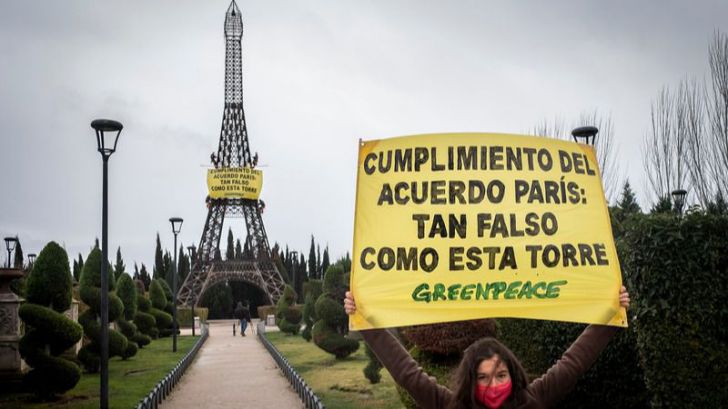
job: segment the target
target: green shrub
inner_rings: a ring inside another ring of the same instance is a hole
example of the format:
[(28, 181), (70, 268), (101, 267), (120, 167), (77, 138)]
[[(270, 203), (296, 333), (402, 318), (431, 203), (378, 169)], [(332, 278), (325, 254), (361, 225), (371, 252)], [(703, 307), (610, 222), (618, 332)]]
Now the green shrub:
[[(177, 315), (178, 321), (181, 327), (192, 327), (192, 309), (189, 307), (178, 307), (177, 311)], [(208, 309), (203, 307), (195, 307), (195, 315), (200, 318), (200, 322), (206, 322), (208, 317)]]
[(266, 319), (268, 315), (276, 315), (277, 306), (273, 305), (262, 305), (257, 307), (257, 309), (258, 315), (263, 322)]
[(156, 321), (153, 315), (149, 313), (151, 309), (151, 301), (143, 295), (139, 295), (137, 299), (138, 305), (138, 311), (134, 318), (134, 322), (140, 332), (151, 339), (157, 339), (159, 332), (156, 326)]
[(368, 380), (372, 384), (376, 384), (380, 382), (381, 378), (381, 373), (382, 365), (381, 363), (371, 349), (366, 343), (365, 346), (365, 353), (368, 358), (368, 362), (367, 366), (363, 369), (363, 373)]
[(672, 214), (655, 214), (636, 218), (632, 228), (625, 233), (625, 246), (630, 250), (624, 262), (636, 316), (632, 323), (636, 330), (636, 339), (646, 385), (651, 397), (651, 405), (655, 408), (687, 407), (700, 408), (716, 408), (724, 406), (728, 398), (728, 311), (726, 304), (728, 265), (728, 219), (725, 215), (692, 213), (681, 219)]
[(318, 318), (312, 328), (312, 339), (317, 346), (327, 352), (332, 354), (338, 359), (344, 358), (357, 350), (360, 342), (344, 337), (348, 332), (348, 318), (343, 307), (343, 298), (346, 291), (348, 281), (342, 267), (338, 263), (329, 267), (325, 274), (323, 284), (323, 291), (315, 303), (315, 313)]
[(170, 336), (172, 333), (173, 316), (167, 312), (169, 303), (168, 303), (165, 292), (165, 288), (169, 289), (165, 281), (161, 279), (156, 279), (151, 282), (149, 292), (152, 305), (148, 312), (150, 314), (155, 318), (158, 336), (163, 337)]
[[(94, 248), (88, 256), (82, 270), (79, 285), (79, 293), (82, 301), (88, 305), (89, 309), (79, 315), (79, 322), (84, 329), (84, 333), (91, 342), (80, 349), (78, 357), (88, 372), (94, 373), (99, 371), (99, 348), (101, 325), (100, 326), (101, 272), (102, 253), (98, 248)], [(109, 329), (109, 357), (118, 356), (124, 356), (128, 347), (128, 339), (117, 330)], [(111, 292), (108, 297), (109, 303), (109, 323), (116, 321), (123, 313), (123, 304), (117, 295)], [(114, 287), (114, 281), (109, 278), (109, 291)], [(111, 268), (108, 264), (109, 277), (112, 277)]]
[(302, 336), (308, 343), (312, 338), (312, 329), (313, 325), (316, 320), (315, 309), (315, 299), (313, 294), (309, 293), (310, 294), (306, 295), (305, 302), (303, 310), (303, 321), (305, 325), (304, 329), (302, 331)]
[(80, 325), (67, 318), (63, 313), (71, 306), (72, 296), (72, 279), (66, 252), (56, 242), (50, 242), (40, 252), (28, 277), (26, 291), (27, 302), (19, 307), (18, 315), (25, 322), (25, 333), (19, 343), (19, 350), (22, 357), (32, 369), (24, 375), (23, 383), (41, 399), (47, 399), (73, 388), (80, 381), (81, 371), (76, 364), (59, 356), (82, 338), (83, 331)]
[[(135, 355), (138, 349), (144, 345), (148, 344), (143, 336), (137, 336), (138, 332), (136, 325), (132, 322), (137, 312), (138, 300), (137, 288), (128, 274), (121, 274), (117, 281), (117, 289), (116, 293), (123, 304), (123, 313), (116, 322), (122, 333), (129, 341), (127, 347), (122, 355), (122, 359), (127, 359)], [(144, 343), (138, 345), (134, 340), (139, 338)]]
[(295, 335), (297, 334), (300, 328), (301, 316), (301, 311), (293, 308), (297, 295), (291, 286), (287, 285), (277, 304), (276, 324), (282, 332)]

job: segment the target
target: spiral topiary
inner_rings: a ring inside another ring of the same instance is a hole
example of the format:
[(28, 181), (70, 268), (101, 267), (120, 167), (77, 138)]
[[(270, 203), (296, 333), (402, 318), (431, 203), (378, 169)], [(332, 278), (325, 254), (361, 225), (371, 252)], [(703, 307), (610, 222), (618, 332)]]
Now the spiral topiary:
[(348, 317), (345, 312), (342, 301), (346, 290), (345, 273), (340, 265), (336, 264), (329, 267), (325, 273), (322, 294), (315, 303), (316, 316), (320, 319), (313, 325), (312, 334), (314, 343), (323, 350), (334, 355), (338, 359), (343, 359), (357, 350), (360, 342), (344, 337), (348, 331)]
[(315, 303), (322, 292), (322, 281), (320, 280), (311, 279), (303, 285), (305, 300), (303, 311), (303, 321), (305, 325), (301, 333), (302, 337), (308, 342), (312, 339), (312, 330), (313, 324), (318, 320), (315, 311)]
[(129, 275), (122, 273), (117, 281), (117, 294), (124, 305), (124, 314), (117, 320), (117, 324), (122, 333), (126, 336), (129, 341), (129, 346), (125, 354), (122, 358), (126, 359), (136, 354), (136, 347), (140, 348), (150, 343), (152, 339), (148, 336), (140, 333), (133, 321), (137, 313), (138, 298), (137, 289)]
[[(100, 323), (101, 289), (101, 271), (102, 255), (99, 248), (95, 247), (88, 256), (82, 270), (79, 282), (79, 291), (81, 299), (90, 308), (79, 316), (79, 323), (83, 326), (85, 336), (92, 341), (79, 350), (78, 357), (88, 372), (93, 373), (98, 372), (100, 363), (100, 339), (101, 327)], [(118, 356), (123, 356), (128, 347), (128, 340), (123, 334), (113, 329), (108, 329), (108, 339), (109, 357)], [(109, 305), (108, 322), (111, 323), (115, 321), (122, 315), (124, 307), (120, 298), (110, 291), (114, 289), (114, 280), (108, 280), (110, 292), (108, 296)], [(107, 271), (112, 272), (110, 264)]]
[(72, 305), (72, 279), (66, 251), (54, 242), (50, 242), (40, 252), (27, 279), (26, 294), (26, 303), (19, 308), (19, 316), (25, 323), (25, 334), (19, 344), (20, 355), (32, 369), (22, 378), (25, 385), (42, 399), (47, 399), (71, 389), (79, 382), (81, 374), (80, 368), (74, 363), (59, 356), (82, 338), (82, 327), (62, 314)]
[(294, 335), (298, 333), (302, 316), (300, 310), (293, 308), (297, 295), (291, 286), (286, 285), (282, 295), (278, 301), (276, 309), (276, 324), (282, 332)]
[(134, 318), (134, 322), (138, 329), (141, 333), (148, 336), (152, 339), (158, 338), (159, 334), (155, 318), (150, 312), (152, 308), (150, 300), (146, 296), (142, 295), (137, 297), (138, 306), (137, 313)]
[(368, 362), (367, 366), (363, 369), (363, 373), (368, 380), (373, 384), (379, 383), (381, 379), (381, 370), (383, 366), (379, 360), (369, 346), (365, 343), (365, 352), (368, 358)]
[(155, 320), (158, 333), (160, 337), (170, 336), (172, 332), (170, 328), (172, 324), (173, 320), (171, 315), (164, 311), (166, 309), (168, 302), (160, 279), (156, 279), (151, 282), (149, 294), (152, 306), (149, 310), (149, 314), (153, 316)]
[[(174, 304), (173, 302), (174, 298), (170, 287), (166, 280), (160, 278), (158, 281), (164, 293), (167, 303), (165, 307), (161, 309), (168, 314), (174, 319)], [(174, 327), (171, 323), (170, 326), (164, 330), (164, 336), (169, 336), (173, 334)], [(179, 329), (176, 333), (179, 334)], [(176, 327), (179, 328), (179, 325)]]

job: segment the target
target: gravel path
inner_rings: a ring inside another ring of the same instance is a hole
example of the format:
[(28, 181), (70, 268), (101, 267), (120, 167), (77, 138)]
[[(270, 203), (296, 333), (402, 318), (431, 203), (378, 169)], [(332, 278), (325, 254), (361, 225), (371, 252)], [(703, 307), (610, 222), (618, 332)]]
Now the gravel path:
[[(303, 404), (281, 373), (275, 362), (249, 326), (245, 337), (241, 337), (239, 333), (232, 335), (232, 320), (210, 321), (210, 336), (170, 396), (160, 406), (165, 409), (234, 408), (276, 408), (303, 408)], [(257, 320), (252, 320), (254, 328)]]

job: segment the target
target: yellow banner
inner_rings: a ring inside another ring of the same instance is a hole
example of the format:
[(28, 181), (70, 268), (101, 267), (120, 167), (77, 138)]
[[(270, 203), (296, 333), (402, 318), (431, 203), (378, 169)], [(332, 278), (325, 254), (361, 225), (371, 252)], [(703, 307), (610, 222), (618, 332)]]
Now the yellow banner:
[(357, 313), (350, 317), (350, 329), (357, 330), (496, 317), (514, 317), (627, 326), (625, 310), (619, 307), (618, 296), (621, 280), (620, 268), (594, 150), (588, 146), (565, 141), (516, 135), (462, 133), (421, 135), (362, 142), (359, 148), (351, 287), (357, 304)]
[(209, 169), (207, 175), (208, 194), (212, 199), (229, 198), (258, 199), (262, 188), (263, 175), (261, 170), (246, 168), (221, 168), (219, 169)]

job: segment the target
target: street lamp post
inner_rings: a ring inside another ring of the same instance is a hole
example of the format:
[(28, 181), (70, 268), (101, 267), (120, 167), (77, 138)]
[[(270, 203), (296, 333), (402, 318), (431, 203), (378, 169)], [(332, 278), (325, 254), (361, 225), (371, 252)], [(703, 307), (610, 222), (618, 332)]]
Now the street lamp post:
[(101, 317), (100, 352), (100, 409), (108, 409), (108, 365), (109, 355), (108, 328), (109, 324), (108, 319), (109, 302), (108, 297), (108, 227), (108, 159), (115, 151), (119, 136), (123, 126), (120, 122), (106, 119), (97, 119), (91, 122), (91, 127), (95, 130), (98, 152), (102, 155), (103, 163), (102, 217), (102, 241), (100, 313)]
[(174, 254), (173, 277), (173, 287), (172, 291), (173, 301), (173, 352), (177, 352), (177, 332), (178, 328), (177, 317), (177, 250), (177, 235), (181, 230), (181, 226), (183, 222), (183, 219), (178, 217), (169, 218), (174, 236)]
[[(191, 306), (192, 326), (192, 335), (194, 338), (195, 334), (195, 320), (194, 322), (195, 314), (195, 303), (197, 302), (193, 302)], [(190, 274), (193, 264), (193, 252), (196, 248), (192, 245), (187, 247), (187, 249), (189, 253), (190, 263), (189, 268), (190, 266)]]
[(685, 202), (685, 198), (687, 194), (687, 191), (683, 189), (678, 189), (671, 192), (676, 209), (679, 217), (682, 217), (683, 213), (683, 209)]
[(583, 143), (589, 145), (594, 146), (596, 136), (599, 131), (597, 127), (591, 126), (582, 126), (584, 127), (579, 127), (572, 130), (572, 136), (575, 142), (579, 143)]
[(6, 237), (4, 238), (6, 245), (6, 247), (8, 254), (7, 268), (11, 268), (11, 254), (13, 250), (14, 250), (17, 243), (17, 238), (13, 237)]

